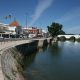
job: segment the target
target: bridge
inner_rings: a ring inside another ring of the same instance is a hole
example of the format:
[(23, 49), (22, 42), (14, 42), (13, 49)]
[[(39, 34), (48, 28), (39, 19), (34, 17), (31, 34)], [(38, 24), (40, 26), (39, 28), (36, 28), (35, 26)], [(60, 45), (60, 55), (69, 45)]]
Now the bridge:
[(63, 36), (68, 39), (69, 38), (73, 36), (74, 37), (77, 39), (78, 38), (80, 38), (80, 35), (59, 35), (56, 37), (62, 37)]
[(4, 51), (9, 48), (14, 47), (18, 45), (29, 43), (33, 42), (35, 40), (39, 40), (39, 45), (41, 45), (44, 40), (47, 40), (49, 44), (49, 40), (52, 38), (35, 38), (33, 39), (1, 39), (0, 42), (0, 80), (4, 80), (4, 79), (1, 66), (1, 56), (3, 52)]

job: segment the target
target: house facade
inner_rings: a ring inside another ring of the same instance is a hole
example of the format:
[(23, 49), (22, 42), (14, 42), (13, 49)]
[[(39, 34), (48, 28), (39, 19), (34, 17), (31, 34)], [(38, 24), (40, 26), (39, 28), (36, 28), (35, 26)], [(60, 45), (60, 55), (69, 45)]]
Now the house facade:
[(15, 19), (14, 21), (9, 24), (0, 23), (0, 37), (9, 38), (12, 36), (17, 35), (15, 34), (20, 34), (21, 32), (21, 27)]

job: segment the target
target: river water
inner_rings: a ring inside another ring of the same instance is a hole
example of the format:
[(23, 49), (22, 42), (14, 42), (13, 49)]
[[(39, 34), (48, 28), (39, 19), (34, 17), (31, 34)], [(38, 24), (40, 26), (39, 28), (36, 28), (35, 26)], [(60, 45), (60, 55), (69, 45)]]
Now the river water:
[(41, 48), (33, 54), (27, 57), (25, 65), (24, 75), (25, 73), (26, 80), (80, 80), (80, 43), (76, 42), (71, 42), (67, 41), (65, 42), (57, 42), (52, 44), (54, 45), (49, 45), (43, 48)]

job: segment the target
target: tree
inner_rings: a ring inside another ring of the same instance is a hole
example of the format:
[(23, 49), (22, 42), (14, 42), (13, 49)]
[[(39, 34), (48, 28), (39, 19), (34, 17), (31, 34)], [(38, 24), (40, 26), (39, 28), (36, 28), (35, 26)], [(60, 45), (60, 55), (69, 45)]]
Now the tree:
[(62, 30), (63, 25), (62, 25), (58, 23), (53, 22), (50, 26), (47, 27), (49, 32), (50, 33), (52, 37), (54, 37), (58, 35), (62, 35), (66, 33)]

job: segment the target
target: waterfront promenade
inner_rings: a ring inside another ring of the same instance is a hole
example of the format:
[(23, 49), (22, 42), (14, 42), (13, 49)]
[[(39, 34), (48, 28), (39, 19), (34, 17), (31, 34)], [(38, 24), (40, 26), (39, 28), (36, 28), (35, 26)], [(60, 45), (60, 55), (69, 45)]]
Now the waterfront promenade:
[[(0, 51), (2, 51), (3, 51), (8, 48), (16, 46), (22, 44), (28, 43), (34, 40), (30, 39), (32, 40), (23, 40), (17, 39), (19, 40), (15, 39), (17, 40), (4, 40), (0, 42)], [(3, 53), (0, 52), (0, 53), (1, 54)]]
[(2, 54), (1, 51), (5, 50), (5, 49), (19, 45), (32, 42), (32, 41), (37, 40), (43, 40), (47, 39), (47, 40), (52, 38), (33, 38), (31, 39), (5, 39), (0, 41), (0, 54)]

